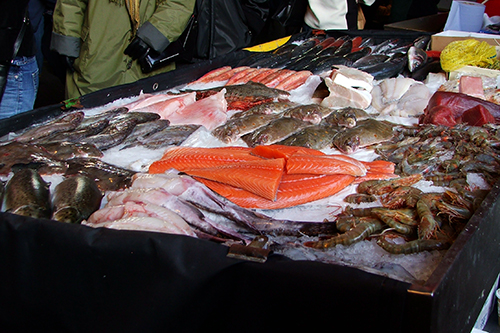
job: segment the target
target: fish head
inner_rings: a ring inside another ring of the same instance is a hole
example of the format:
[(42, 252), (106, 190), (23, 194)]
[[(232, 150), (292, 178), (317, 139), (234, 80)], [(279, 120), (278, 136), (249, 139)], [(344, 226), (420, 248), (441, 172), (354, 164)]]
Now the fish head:
[(83, 219), (82, 215), (79, 211), (79, 210), (74, 207), (67, 206), (69, 207), (63, 207), (59, 209), (55, 212), (53, 213), (52, 218), (53, 220), (66, 223), (80, 223)]
[(350, 136), (343, 138), (344, 139), (338, 141), (334, 140), (334, 146), (343, 153), (348, 154), (354, 153), (360, 146), (360, 139), (358, 135), (352, 135), (354, 136)]

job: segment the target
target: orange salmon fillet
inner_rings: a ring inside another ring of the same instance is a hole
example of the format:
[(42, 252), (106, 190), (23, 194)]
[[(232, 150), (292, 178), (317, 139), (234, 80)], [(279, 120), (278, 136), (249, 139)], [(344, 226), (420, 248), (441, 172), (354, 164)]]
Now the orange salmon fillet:
[(213, 81), (215, 77), (216, 77), (224, 73), (228, 72), (232, 70), (232, 66), (225, 66), (218, 68), (208, 72), (192, 83), (208, 83)]
[(293, 154), (287, 159), (286, 170), (287, 174), (346, 174), (359, 177), (361, 176), (365, 176), (367, 171), (363, 164), (356, 160), (348, 157), (333, 155), (320, 155), (316, 156), (300, 154)]
[(181, 171), (188, 169), (212, 167), (235, 163), (262, 160), (260, 157), (250, 154), (251, 148), (243, 147), (222, 147), (210, 148), (188, 147), (172, 147), (167, 150), (161, 159), (152, 163), (149, 168), (149, 173), (162, 173), (172, 168)]
[(238, 205), (245, 208), (274, 209), (286, 208), (318, 200), (335, 194), (352, 183), (355, 177), (348, 175), (288, 175), (284, 174), (278, 189), (277, 198), (275, 201), (268, 200), (245, 190), (228, 185), (201, 178), (195, 178), (217, 193)]
[(252, 154), (266, 158), (283, 158), (288, 159), (291, 155), (295, 154), (318, 155), (325, 155), (324, 153), (318, 150), (305, 147), (281, 145), (276, 144), (274, 145), (260, 145), (252, 148), (251, 153)]
[(261, 159), (257, 161), (250, 161), (243, 163), (231, 164), (208, 168), (198, 169), (185, 169), (184, 172), (191, 176), (199, 177), (233, 186), (250, 192), (271, 201), (275, 201), (284, 170), (285, 161), (282, 157), (277, 159)]
[(372, 162), (361, 161), (361, 162), (367, 169), (368, 170), (372, 172), (389, 173), (394, 173), (395, 171), (395, 164), (392, 162), (380, 160), (370, 161)]

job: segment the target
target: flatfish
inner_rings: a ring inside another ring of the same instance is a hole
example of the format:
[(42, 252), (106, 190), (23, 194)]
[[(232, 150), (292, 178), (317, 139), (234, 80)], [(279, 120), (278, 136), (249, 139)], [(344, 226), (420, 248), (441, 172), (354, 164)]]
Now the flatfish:
[(333, 139), (332, 147), (336, 148), (342, 152), (349, 154), (354, 152), (359, 148), (390, 140), (393, 136), (393, 124), (383, 121), (378, 121), (374, 119), (367, 119), (357, 123), (355, 127), (347, 129), (338, 133)]
[(321, 124), (326, 124), (351, 128), (356, 126), (357, 122), (363, 120), (370, 118), (370, 115), (365, 111), (363, 109), (351, 107), (346, 107), (341, 109), (337, 109), (322, 120)]
[(309, 122), (313, 124), (319, 124), (322, 120), (324, 118), (334, 111), (333, 109), (317, 104), (309, 104), (305, 105), (298, 105), (283, 112), (283, 117), (290, 117), (298, 119)]
[(13, 140), (25, 143), (32, 142), (44, 137), (55, 134), (55, 133), (69, 131), (75, 129), (83, 121), (84, 117), (84, 113), (80, 111), (72, 112), (59, 117), (47, 123), (36, 126), (30, 128), (20, 135)]
[(231, 143), (235, 141), (242, 136), (246, 134), (250, 133), (263, 126), (280, 117), (278, 114), (251, 114), (244, 117), (236, 118), (228, 120), (226, 123), (214, 129), (212, 133), (215, 137), (227, 144)]
[(85, 138), (90, 136), (99, 134), (102, 131), (109, 125), (109, 120), (104, 118), (103, 118), (91, 123), (84, 126), (80, 126), (71, 131), (61, 132), (57, 133), (54, 135), (50, 135), (41, 139), (37, 141), (37, 143), (44, 142), (60, 142), (64, 141), (71, 142), (80, 142)]
[(245, 111), (235, 113), (231, 118), (235, 118), (244, 117), (253, 114), (277, 114), (282, 112), (292, 107), (297, 106), (297, 103), (289, 101), (278, 101), (276, 102), (270, 102), (257, 105)]
[(78, 128), (86, 127), (87, 126), (96, 122), (106, 120), (108, 121), (117, 116), (126, 113), (130, 110), (126, 107), (117, 107), (119, 108), (115, 108), (108, 110), (104, 111), (94, 115), (86, 115), (80, 124)]
[(281, 117), (254, 131), (241, 137), (250, 147), (254, 147), (258, 145), (267, 145), (275, 143), (282, 140), (300, 130), (308, 126), (312, 126), (312, 123), (298, 119), (289, 117)]
[(305, 147), (319, 150), (330, 147), (333, 139), (338, 132), (342, 130), (341, 127), (324, 124), (320, 122), (320, 124), (307, 127), (295, 133), (283, 140), (277, 143), (282, 145), (297, 146)]
[(4, 206), (6, 211), (14, 214), (36, 218), (49, 218), (51, 213), (50, 191), (49, 188), (50, 184), (44, 181), (40, 175), (36, 170), (29, 168), (17, 170), (7, 184), (5, 190), (5, 201)]
[(102, 194), (95, 181), (83, 175), (75, 175), (64, 180), (55, 187), (53, 198), (53, 210), (52, 219), (60, 222), (71, 223), (79, 223), (83, 220), (88, 218), (92, 213), (100, 208), (102, 198)]

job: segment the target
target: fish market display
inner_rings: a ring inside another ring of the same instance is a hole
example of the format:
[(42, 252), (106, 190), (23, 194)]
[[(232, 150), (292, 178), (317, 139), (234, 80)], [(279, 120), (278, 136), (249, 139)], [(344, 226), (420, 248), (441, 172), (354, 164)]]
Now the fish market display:
[[(345, 254), (363, 249), (403, 265), (410, 255), (423, 260), (428, 268), (397, 277), (412, 282), (425, 279), (465, 226), (484, 196), (500, 177), (498, 120), (500, 99), (497, 88), (482, 89), (478, 78), (436, 82), (440, 66), (427, 50), (430, 38), (426, 35), (409, 42), (394, 37), (377, 43), (371, 38), (315, 34), (303, 40), (289, 43), (271, 51), (250, 53), (236, 64), (214, 68), (181, 86), (154, 93), (143, 93), (96, 108), (65, 111), (62, 115), (17, 133), (11, 133), (0, 145), (0, 185), (4, 185), (3, 210), (11, 213), (94, 227), (162, 232), (210, 240), (223, 244), (248, 244), (257, 236), (269, 236), (271, 250), (295, 259), (347, 264), (384, 274), (379, 264), (366, 267), (361, 255), (347, 260)], [(63, 178), (55, 184), (53, 176)]]

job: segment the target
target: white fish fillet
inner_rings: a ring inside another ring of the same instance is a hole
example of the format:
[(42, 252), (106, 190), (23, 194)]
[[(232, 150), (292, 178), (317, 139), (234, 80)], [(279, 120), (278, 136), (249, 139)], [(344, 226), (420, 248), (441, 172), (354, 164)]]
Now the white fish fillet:
[(370, 74), (360, 70), (341, 65), (338, 65), (336, 70), (333, 70), (330, 77), (334, 83), (345, 87), (350, 88), (364, 89), (369, 92), (372, 90), (373, 86), (374, 77)]
[(329, 78), (325, 78), (325, 82), (331, 94), (328, 97), (324, 98), (320, 105), (333, 108), (339, 108), (352, 107), (364, 109), (370, 106), (372, 99), (371, 93), (363, 89), (359, 89), (351, 88), (336, 84)]
[(226, 88), (215, 94), (197, 101), (182, 108), (171, 114), (167, 117), (171, 125), (179, 125), (196, 124), (204, 126), (208, 130), (210, 131), (226, 122), (227, 118), (227, 103), (225, 96)]
[(190, 177), (186, 175), (180, 175), (177, 173), (170, 173), (166, 173), (158, 174), (138, 173), (133, 176), (133, 180), (131, 188), (161, 188), (174, 195), (180, 195), (192, 185), (196, 181)]
[(196, 237), (196, 235), (192, 229), (184, 220), (174, 213), (173, 216), (177, 216), (179, 218), (173, 218), (168, 221), (153, 217), (138, 217), (136, 216), (128, 217), (112, 221), (109, 221), (97, 224), (85, 224), (94, 227), (102, 227), (121, 230), (133, 230), (150, 231), (186, 235)]

